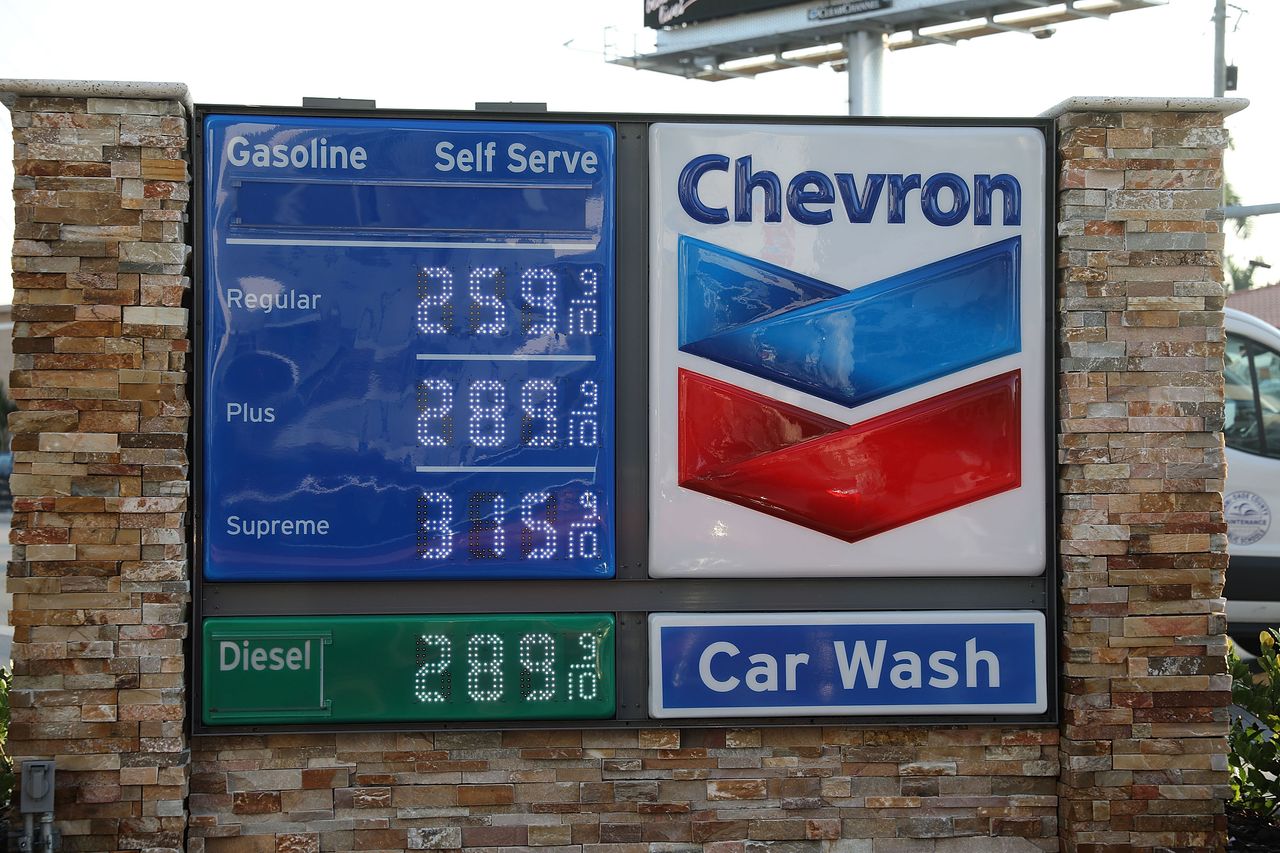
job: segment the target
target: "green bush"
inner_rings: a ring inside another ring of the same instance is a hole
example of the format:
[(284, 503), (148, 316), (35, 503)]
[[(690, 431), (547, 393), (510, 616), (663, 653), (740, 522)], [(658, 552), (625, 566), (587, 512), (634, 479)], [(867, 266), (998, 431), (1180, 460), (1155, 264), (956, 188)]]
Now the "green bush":
[(1233, 796), (1232, 805), (1265, 818), (1271, 818), (1280, 806), (1280, 663), (1277, 659), (1276, 634), (1271, 630), (1260, 633), (1261, 653), (1256, 662), (1261, 671), (1256, 673), (1231, 649), (1228, 663), (1233, 680), (1232, 701), (1254, 718), (1242, 717), (1233, 718), (1229, 735), (1231, 751), (1229, 758)]
[(10, 710), (9, 691), (12, 679), (12, 669), (0, 668), (0, 813), (9, 805), (14, 790), (15, 780), (12, 761), (7, 752), (7, 739), (10, 721)]

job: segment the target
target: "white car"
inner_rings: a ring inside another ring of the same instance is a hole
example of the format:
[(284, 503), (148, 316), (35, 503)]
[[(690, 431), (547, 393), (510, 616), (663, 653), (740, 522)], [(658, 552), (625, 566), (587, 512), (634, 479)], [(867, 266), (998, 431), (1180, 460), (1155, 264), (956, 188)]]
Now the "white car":
[(1257, 653), (1257, 634), (1263, 627), (1280, 627), (1280, 527), (1273, 516), (1280, 507), (1280, 330), (1258, 318), (1235, 309), (1225, 309), (1227, 338), (1224, 363), (1225, 395), (1224, 431), (1226, 448), (1227, 476), (1224, 492), (1224, 513), (1228, 528), (1230, 562), (1226, 580), (1227, 611), (1230, 635), (1245, 649)]

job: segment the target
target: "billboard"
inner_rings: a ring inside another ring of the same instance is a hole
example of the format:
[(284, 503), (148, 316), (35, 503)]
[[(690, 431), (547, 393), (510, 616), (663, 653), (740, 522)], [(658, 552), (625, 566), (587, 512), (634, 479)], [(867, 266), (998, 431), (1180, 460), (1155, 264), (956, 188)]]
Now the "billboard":
[[(795, 4), (795, 0), (644, 0), (644, 25), (652, 29), (721, 18)], [(883, 0), (871, 0), (874, 4)]]

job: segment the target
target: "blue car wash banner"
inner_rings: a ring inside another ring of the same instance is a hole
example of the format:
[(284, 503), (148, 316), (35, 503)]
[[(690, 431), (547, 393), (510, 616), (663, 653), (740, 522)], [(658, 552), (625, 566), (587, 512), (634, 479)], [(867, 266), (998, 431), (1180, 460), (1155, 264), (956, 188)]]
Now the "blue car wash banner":
[(614, 187), (614, 131), (610, 125), (226, 115), (204, 119), (203, 490), (203, 577), (211, 581), (605, 577), (613, 575)]
[(650, 677), (649, 712), (655, 718), (690, 717), (1042, 713), (1047, 707), (1044, 614), (1030, 611), (941, 611), (933, 612), (751, 614), (651, 614), (649, 618)]

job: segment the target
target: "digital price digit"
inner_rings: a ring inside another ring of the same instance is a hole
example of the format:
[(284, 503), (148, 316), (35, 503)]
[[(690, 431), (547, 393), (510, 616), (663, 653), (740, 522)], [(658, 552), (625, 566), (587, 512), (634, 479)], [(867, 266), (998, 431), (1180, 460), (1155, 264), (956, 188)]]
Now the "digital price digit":
[(505, 294), (505, 273), (498, 267), (484, 267), (471, 271), (468, 284), (468, 293), (470, 297), (470, 329), (474, 334), (500, 336), (505, 335), (507, 331), (507, 310), (503, 298)]
[[(568, 282), (571, 288), (563, 334), (593, 336), (600, 333), (599, 272), (591, 267), (575, 272), (568, 268), (535, 267), (524, 270), (519, 276), (518, 299), (509, 305), (507, 290), (508, 270), (494, 266), (483, 266), (466, 271), (465, 308), (468, 330), (472, 335), (501, 337), (509, 333), (512, 308), (518, 311), (520, 332), (531, 338), (553, 335), (561, 331), (558, 307), (563, 286)], [(423, 267), (418, 274), (417, 328), (423, 335), (449, 335), (454, 333), (456, 305), (455, 271), (443, 266)]]
[(417, 658), (419, 667), (415, 675), (414, 694), (421, 703), (443, 703), (450, 700), (452, 693), (452, 679), (449, 667), (452, 659), (452, 643), (447, 636), (439, 634), (423, 635), (417, 638)]
[[(523, 380), (516, 395), (509, 394), (505, 383), (495, 379), (474, 380), (466, 385), (466, 411), (462, 413), (467, 425), (466, 440), (472, 447), (500, 448), (507, 440), (509, 400), (517, 399), (519, 407), (519, 442), (521, 447), (544, 448), (600, 446), (600, 393), (598, 384), (592, 379), (580, 383), (577, 396), (569, 411), (562, 416), (566, 427), (561, 429), (560, 395), (557, 383), (553, 379), (537, 378)], [(417, 440), (421, 446), (434, 448), (449, 447), (454, 441), (457, 397), (455, 382), (434, 377), (420, 381), (418, 388)]]
[[(572, 559), (596, 560), (602, 557), (600, 530), (599, 496), (590, 490), (578, 496), (576, 510), (565, 528), (557, 496), (550, 491), (540, 490), (521, 494), (518, 500), (509, 502), (503, 493), (491, 491), (470, 492), (467, 498), (465, 553), (470, 560), (502, 559), (508, 555), (508, 506), (517, 507), (519, 558), (529, 560), (547, 560), (562, 556)], [(422, 560), (446, 560), (455, 556), (455, 543), (461, 534), (452, 527), (455, 516), (454, 497), (445, 491), (434, 490), (421, 493), (417, 505), (417, 554)]]
[(496, 447), (502, 445), (505, 435), (505, 419), (504, 415), (506, 395), (504, 384), (496, 380), (478, 380), (471, 383), (468, 398), (469, 402), (468, 437), (472, 445), (480, 447)]
[(593, 634), (579, 635), (579, 644), (582, 650), (582, 657), (570, 667), (568, 698), (588, 700), (596, 698), (599, 690), (598, 664), (599, 654), (599, 639)]
[[(524, 333), (531, 336), (539, 336), (556, 333), (557, 301), (557, 276), (548, 268), (536, 268), (525, 271), (521, 277), (521, 296), (523, 303), (521, 310), (521, 326)], [(573, 333), (571, 321), (569, 334)]]
[(477, 492), (470, 495), (468, 514), (470, 522), (469, 544), (469, 555), (472, 560), (485, 559), (501, 559), (505, 554), (505, 532), (502, 525), (502, 521), (505, 514), (505, 498), (498, 492)]
[(521, 554), (522, 558), (539, 560), (554, 558), (556, 551), (556, 534), (555, 530), (556, 502), (555, 496), (548, 492), (541, 491), (526, 494), (521, 498), (520, 513), (522, 526), (521, 535)]
[(583, 291), (581, 295), (570, 300), (569, 322), (568, 334), (596, 335), (599, 329), (598, 292), (598, 275), (594, 270), (588, 269), (581, 272), (579, 278)]
[[(535, 703), (559, 701), (592, 701), (600, 696), (601, 638), (593, 633), (560, 636), (570, 645), (569, 655), (577, 654), (561, 677), (557, 669), (559, 658), (557, 636), (543, 631), (523, 633), (515, 643), (515, 673), (518, 677), (519, 701)], [(465, 697), (472, 702), (483, 704), (511, 701), (511, 685), (506, 676), (511, 661), (507, 641), (500, 634), (487, 632), (470, 636), (465, 643)], [(420, 704), (441, 704), (453, 701), (453, 640), (445, 633), (422, 633), (416, 639), (417, 669), (414, 676), (413, 695)]]
[(447, 492), (430, 491), (425, 493), (418, 499), (418, 554), (421, 559), (445, 559), (453, 552), (452, 527), (452, 499)]
[(599, 389), (596, 382), (589, 380), (582, 383), (579, 405), (569, 413), (569, 445), (584, 447), (599, 447)]
[(504, 644), (501, 637), (495, 634), (485, 634), (471, 637), (467, 645), (467, 690), (469, 698), (478, 702), (498, 702), (503, 696), (504, 688), (502, 668)]
[(418, 393), (418, 404), (419, 412), (417, 430), (419, 443), (427, 447), (444, 447), (452, 443), (453, 427), (453, 384), (444, 379), (432, 378), (420, 383)]
[[(555, 646), (553, 637), (548, 634), (541, 633), (522, 636), (519, 642), (519, 662), (522, 668), (521, 689), (522, 698), (528, 701), (545, 701), (554, 698), (556, 687), (556, 676), (554, 666)], [(534, 688), (534, 676), (540, 677), (541, 686)]]
[(600, 545), (598, 527), (600, 522), (598, 500), (595, 494), (588, 492), (581, 495), (581, 503), (586, 516), (582, 521), (573, 522), (570, 526), (568, 541), (569, 556), (587, 559), (592, 559), (600, 557)]
[(557, 391), (555, 382), (548, 379), (529, 379), (522, 384), (520, 396), (521, 416), (521, 445), (533, 447), (557, 447)]
[(425, 334), (450, 334), (453, 326), (453, 307), (451, 302), (453, 293), (453, 275), (448, 269), (441, 267), (430, 267), (421, 269), (418, 275), (418, 291), (419, 301), (417, 315), (418, 329)]

